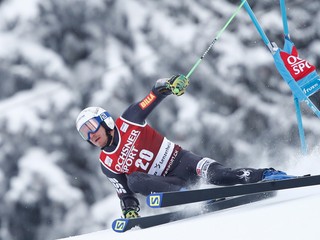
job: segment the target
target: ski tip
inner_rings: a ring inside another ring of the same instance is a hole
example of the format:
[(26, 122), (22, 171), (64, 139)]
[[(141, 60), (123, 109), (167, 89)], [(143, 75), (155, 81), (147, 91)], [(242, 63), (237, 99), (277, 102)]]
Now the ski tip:
[(162, 204), (162, 200), (163, 194), (161, 193), (153, 193), (149, 195), (148, 194), (146, 201), (148, 206), (152, 208), (160, 208)]
[(126, 226), (128, 222), (128, 220), (126, 219), (117, 219), (113, 221), (112, 225), (112, 229), (116, 232), (125, 232), (126, 230)]

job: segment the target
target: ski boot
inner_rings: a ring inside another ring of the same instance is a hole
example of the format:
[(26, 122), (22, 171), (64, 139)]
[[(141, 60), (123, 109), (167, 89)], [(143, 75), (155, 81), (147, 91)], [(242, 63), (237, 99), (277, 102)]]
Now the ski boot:
[(297, 178), (297, 176), (287, 175), (288, 174), (282, 171), (276, 170), (272, 168), (270, 168), (266, 170), (263, 173), (262, 177), (262, 181), (282, 180), (288, 179)]

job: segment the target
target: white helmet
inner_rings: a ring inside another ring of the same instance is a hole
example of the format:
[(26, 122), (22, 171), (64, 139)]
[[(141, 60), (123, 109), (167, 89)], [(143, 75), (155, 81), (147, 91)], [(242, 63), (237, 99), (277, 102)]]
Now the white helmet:
[(110, 115), (105, 109), (98, 107), (88, 107), (81, 111), (78, 116), (76, 122), (76, 126), (79, 133), (84, 140), (89, 140), (90, 138), (89, 134), (96, 132), (99, 128), (101, 123), (106, 129), (107, 130), (113, 130), (115, 126), (115, 125), (114, 121)]

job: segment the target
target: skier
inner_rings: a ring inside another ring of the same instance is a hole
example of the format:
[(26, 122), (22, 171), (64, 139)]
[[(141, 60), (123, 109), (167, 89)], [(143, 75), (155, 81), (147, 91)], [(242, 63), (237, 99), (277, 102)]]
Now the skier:
[(76, 127), (82, 138), (101, 149), (100, 162), (102, 170), (114, 186), (118, 195), (124, 218), (134, 218), (139, 217), (139, 202), (134, 193), (147, 195), (153, 192), (178, 191), (195, 183), (201, 178), (211, 184), (220, 185), (228, 185), (252, 183), (264, 180), (283, 179), (292, 177), (283, 172), (270, 168), (257, 169), (249, 168), (232, 169), (225, 167), (213, 159), (197, 155), (170, 141), (146, 123), (146, 119), (155, 107), (167, 96), (171, 94), (182, 96), (190, 82), (184, 75), (175, 75), (167, 79), (160, 79), (156, 82), (151, 91), (142, 101), (132, 104), (125, 111), (115, 122), (107, 111), (100, 107), (89, 107), (81, 111), (76, 120)]

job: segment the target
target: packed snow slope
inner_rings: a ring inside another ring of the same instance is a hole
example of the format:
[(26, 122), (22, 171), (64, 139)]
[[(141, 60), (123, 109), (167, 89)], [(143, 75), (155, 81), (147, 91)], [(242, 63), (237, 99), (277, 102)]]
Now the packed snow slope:
[[(66, 240), (125, 240), (142, 240), (146, 239), (159, 240), (168, 239), (180, 240), (197, 239), (201, 238), (222, 240), (320, 240), (320, 234), (319, 222), (320, 212), (320, 185), (316, 186), (277, 191), (277, 196), (265, 200), (213, 213), (204, 214), (200, 216), (174, 222), (147, 229), (134, 229), (124, 233), (116, 233), (111, 228), (104, 230), (77, 236), (71, 236), (63, 239)], [(303, 175), (309, 173), (313, 175), (320, 174), (319, 148), (307, 156), (294, 160), (290, 160), (290, 166), (287, 172), (294, 175)], [(110, 214), (111, 208), (104, 207), (105, 211), (99, 212), (103, 215)], [(141, 213), (147, 216), (146, 208)], [(152, 213), (156, 214), (159, 209), (154, 209)], [(114, 218), (119, 217), (119, 215), (113, 215)]]
[(258, 202), (225, 210), (219, 212), (206, 214), (201, 216), (175, 222), (147, 229), (134, 229), (124, 233), (117, 233), (110, 229), (74, 237), (65, 238), (69, 240), (95, 240), (108, 239), (112, 240), (125, 239), (132, 239), (139, 240), (146, 239), (159, 240), (168, 239), (183, 240), (205, 238), (211, 239), (238, 240), (247, 240), (251, 239), (266, 240), (276, 240), (280, 239), (285, 240), (316, 240), (320, 239), (319, 217), (320, 215), (320, 186), (315, 186), (298, 189), (279, 191), (276, 197)]

